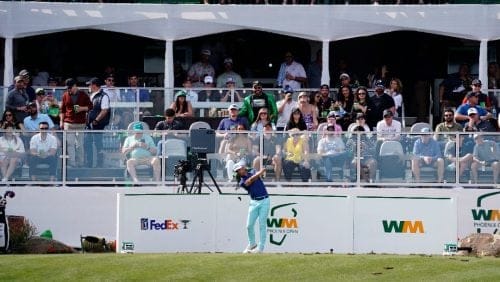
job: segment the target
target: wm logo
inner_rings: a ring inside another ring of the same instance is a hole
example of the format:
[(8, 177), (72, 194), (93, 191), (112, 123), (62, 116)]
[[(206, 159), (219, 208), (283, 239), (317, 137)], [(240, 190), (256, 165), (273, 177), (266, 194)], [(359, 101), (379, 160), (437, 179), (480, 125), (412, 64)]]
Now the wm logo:
[(398, 221), (392, 220), (390, 221), (386, 220), (382, 221), (385, 234), (386, 233), (425, 233), (424, 230), (423, 222), (421, 221)]
[(494, 221), (500, 221), (500, 210), (493, 210), (477, 209), (473, 209), (472, 211), (473, 219), (475, 220)]

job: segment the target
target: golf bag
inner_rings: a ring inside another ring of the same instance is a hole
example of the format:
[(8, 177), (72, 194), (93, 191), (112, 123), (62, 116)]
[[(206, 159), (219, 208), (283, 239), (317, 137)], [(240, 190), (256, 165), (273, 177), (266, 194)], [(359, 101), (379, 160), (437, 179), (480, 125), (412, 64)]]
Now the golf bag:
[(6, 211), (7, 197), (13, 198), (15, 194), (14, 193), (13, 191), (6, 191), (2, 198), (1, 194), (0, 197), (0, 252), (7, 252), (9, 248), (9, 229), (8, 222), (6, 214)]

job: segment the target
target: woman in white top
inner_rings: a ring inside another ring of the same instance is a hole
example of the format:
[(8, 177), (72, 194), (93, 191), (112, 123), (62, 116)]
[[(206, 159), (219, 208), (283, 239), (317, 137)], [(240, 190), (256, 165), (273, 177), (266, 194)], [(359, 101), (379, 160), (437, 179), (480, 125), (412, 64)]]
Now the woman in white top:
[(395, 109), (396, 113), (394, 113), (395, 118), (396, 117), (400, 117), (402, 114), (402, 102), (403, 104), (402, 88), (403, 88), (401, 80), (398, 78), (393, 78), (390, 83), (389, 92), (388, 94), (393, 98), (395, 105)]
[(10, 178), (14, 171), (16, 167), (21, 164), (21, 160), (25, 152), (24, 144), (20, 137), (14, 133), (14, 125), (11, 123), (6, 123), (2, 126), (2, 130), (4, 130), (4, 135), (0, 137), (0, 168), (2, 175), (2, 182), (6, 182)]

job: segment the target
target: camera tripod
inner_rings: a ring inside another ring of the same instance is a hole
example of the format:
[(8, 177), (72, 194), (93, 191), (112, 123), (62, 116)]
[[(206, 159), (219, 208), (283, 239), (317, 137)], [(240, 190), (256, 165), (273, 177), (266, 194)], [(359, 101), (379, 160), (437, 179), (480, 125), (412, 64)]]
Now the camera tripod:
[[(206, 156), (200, 157), (202, 156), (199, 156), (197, 165), (195, 166), (194, 171), (194, 175), (191, 187), (189, 191), (189, 193), (201, 193), (201, 191), (204, 184), (212, 193), (213, 191), (204, 181), (204, 173), (202, 172), (206, 171), (212, 180), (219, 194), (223, 194), (222, 193), (216, 181), (210, 171), (210, 166), (206, 158)], [(195, 188), (195, 185), (196, 181), (197, 183)]]

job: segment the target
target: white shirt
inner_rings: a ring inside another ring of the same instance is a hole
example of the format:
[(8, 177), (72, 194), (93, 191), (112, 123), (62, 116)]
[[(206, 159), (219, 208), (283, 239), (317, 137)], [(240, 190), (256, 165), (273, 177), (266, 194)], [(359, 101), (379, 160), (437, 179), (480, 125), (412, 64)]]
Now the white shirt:
[(190, 101), (191, 103), (199, 101), (198, 100), (198, 93), (192, 90), (186, 90), (186, 101)]
[(289, 120), (291, 113), (293, 109), (294, 108), (298, 107), (298, 103), (295, 101), (288, 102), (283, 99), (279, 101), (278, 100), (277, 105), (278, 110), (284, 102), (285, 104), (282, 113), (281, 112), (278, 116), (276, 127), (286, 127), (287, 124)]
[[(286, 65), (285, 70), (285, 74), (288, 73), (292, 75), (294, 77), (307, 77), (306, 73), (302, 65), (302, 64), (299, 63), (295, 61), (293, 61), (290, 65)], [(285, 88), (287, 85), (293, 89), (296, 90), (301, 88), (301, 82), (300, 82), (293, 80), (287, 80), (286, 77), (285, 77), (282, 83), (282, 87)]]
[[(101, 100), (101, 109), (109, 109), (110, 107), (110, 100), (109, 96), (105, 95), (104, 94)], [(94, 97), (100, 91), (93, 93), (92, 93), (90, 97), (91, 102), (92, 101)]]
[(58, 144), (57, 139), (56, 137), (49, 133), (47, 133), (45, 140), (42, 140), (41, 133), (39, 133), (35, 135), (30, 139), (30, 151), (34, 150), (39, 153), (43, 152), (47, 153), (50, 149), (57, 149)]
[(113, 102), (118, 102), (121, 100), (120, 93), (119, 89), (112, 87), (114, 88), (103, 87), (103, 91), (108, 95), (110, 101)]
[(389, 126), (386, 122), (385, 120), (382, 120), (377, 123), (377, 139), (385, 141), (390, 140), (399, 141), (400, 139), (401, 127), (401, 123), (393, 118), (391, 125)]

